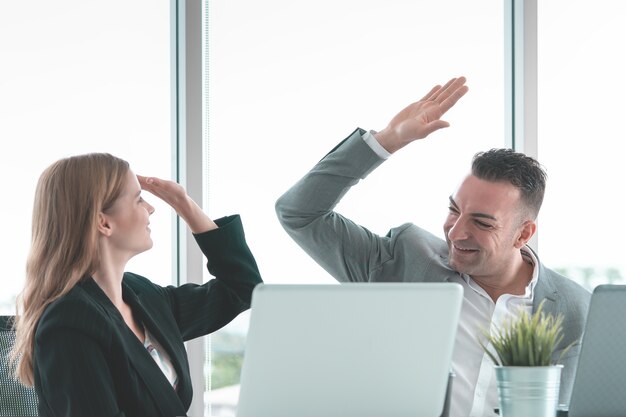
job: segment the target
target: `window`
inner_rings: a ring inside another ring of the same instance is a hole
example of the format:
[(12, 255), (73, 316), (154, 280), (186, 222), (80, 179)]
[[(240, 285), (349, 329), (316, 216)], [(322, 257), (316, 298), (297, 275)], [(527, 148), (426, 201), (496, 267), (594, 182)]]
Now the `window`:
[[(433, 85), (460, 75), (467, 76), (470, 92), (445, 118), (452, 126), (402, 150), (350, 192), (336, 210), (380, 234), (409, 220), (443, 237), (442, 226), (447, 211), (448, 197), (469, 170), (473, 153), (504, 145), (504, 6), (497, 2), (468, 2), (456, 0), (370, 3), (353, 0), (338, 2), (327, 0), (307, 3), (271, 0), (262, 3), (248, 0), (206, 1), (207, 58), (209, 181), (208, 188), (209, 214), (214, 217), (240, 212), (248, 240), (266, 283), (331, 283), (336, 282), (295, 244), (279, 225), (274, 210), (274, 201), (331, 149), (357, 127), (380, 130), (400, 109), (423, 96)], [(236, 321), (211, 337), (212, 392), (206, 395), (214, 416), (231, 416), (236, 403), (239, 372), (245, 340), (248, 313), (243, 313)]]
[(622, 97), (626, 94), (626, 86), (619, 81), (626, 70), (626, 62), (620, 52), (625, 34), (626, 4), (608, 0), (593, 2), (557, 0), (538, 3), (538, 26), (539, 160), (547, 167), (548, 179), (546, 195), (539, 221), (539, 248), (543, 262), (591, 289), (600, 283), (624, 283), (626, 276), (626, 261), (623, 255), (623, 238), (626, 228), (619, 212), (626, 202), (623, 190), (623, 115), (626, 110)]
[[(5, 59), (0, 69), (0, 135), (6, 148), (0, 170), (3, 187), (3, 203), (0, 207), (0, 219), (3, 236), (0, 250), (3, 255), (3, 275), (0, 281), (0, 314), (15, 314), (15, 296), (23, 287), (26, 258), (30, 242), (30, 223), (35, 186), (41, 172), (58, 158), (86, 152), (108, 152), (128, 160), (135, 173), (171, 178), (170, 79), (170, 1), (111, 1), (103, 3), (68, 0), (59, 3), (38, 0), (34, 2), (3, 2), (0, 13), (0, 31)], [(151, 222), (154, 248), (134, 259), (127, 269), (146, 276), (160, 284), (172, 283), (172, 210), (152, 196), (146, 195), (146, 199), (157, 208)]]

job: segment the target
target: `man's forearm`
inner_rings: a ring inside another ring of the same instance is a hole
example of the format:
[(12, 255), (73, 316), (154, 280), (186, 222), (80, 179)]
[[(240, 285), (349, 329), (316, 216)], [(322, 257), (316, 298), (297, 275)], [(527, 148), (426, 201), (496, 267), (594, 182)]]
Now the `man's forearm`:
[(370, 253), (381, 250), (382, 245), (378, 242), (380, 238), (362, 227), (334, 212), (333, 209), (347, 191), (361, 179), (365, 177), (384, 161), (363, 140), (363, 131), (359, 129), (329, 153), (308, 173), (276, 201), (276, 212), (279, 220), (285, 230), (304, 251), (335, 278), (340, 281), (368, 281), (370, 264)]
[(278, 199), (276, 206), (277, 213), (280, 221), (288, 229), (302, 227), (317, 218), (333, 210), (345, 193), (360, 180), (364, 178), (384, 161), (363, 140), (363, 130), (357, 129), (344, 141), (320, 161), (301, 179)]

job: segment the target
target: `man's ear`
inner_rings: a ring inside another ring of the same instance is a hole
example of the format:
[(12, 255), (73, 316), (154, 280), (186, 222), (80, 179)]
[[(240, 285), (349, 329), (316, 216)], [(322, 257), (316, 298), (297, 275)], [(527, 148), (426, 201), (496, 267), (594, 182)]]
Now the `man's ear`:
[(98, 215), (98, 231), (103, 235), (107, 237), (112, 235), (112, 229), (110, 225), (107, 217), (104, 213), (100, 212)]
[(514, 246), (519, 249), (526, 245), (535, 233), (537, 229), (536, 221), (531, 220), (526, 220), (522, 225), (519, 231), (519, 233)]

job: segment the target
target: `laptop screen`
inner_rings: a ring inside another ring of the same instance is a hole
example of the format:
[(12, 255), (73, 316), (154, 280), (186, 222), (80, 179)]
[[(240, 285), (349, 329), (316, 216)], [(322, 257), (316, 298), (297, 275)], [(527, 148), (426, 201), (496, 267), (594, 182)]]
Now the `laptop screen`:
[(568, 413), (568, 417), (603, 417), (626, 416), (626, 285), (600, 285), (595, 288), (592, 295), (574, 383)]
[(405, 417), (439, 417), (442, 411), (462, 301), (462, 287), (453, 283), (346, 283), (322, 285), (261, 284), (255, 288), (252, 301), (250, 324), (243, 365), (237, 417), (380, 417), (384, 416)]

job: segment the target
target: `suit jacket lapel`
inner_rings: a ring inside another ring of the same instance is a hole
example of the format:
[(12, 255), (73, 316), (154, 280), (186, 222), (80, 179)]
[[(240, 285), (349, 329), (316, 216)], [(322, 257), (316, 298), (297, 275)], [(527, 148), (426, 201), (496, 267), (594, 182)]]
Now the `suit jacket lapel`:
[(150, 361), (149, 364), (158, 370), (160, 375), (167, 384), (169, 391), (175, 394), (177, 399), (181, 402), (181, 406), (185, 409), (184, 404), (190, 405), (192, 395), (191, 382), (189, 376), (187, 356), (183, 345), (179, 345), (172, 343), (173, 335), (160, 323), (156, 322), (146, 307), (146, 303), (141, 302), (143, 297), (141, 293), (136, 293), (124, 283), (124, 299), (130, 304), (133, 311), (143, 323), (145, 328), (150, 332), (169, 356), (179, 378), (177, 389), (175, 392), (160, 369), (156, 364), (143, 345), (139, 344), (146, 354)]
[(127, 345), (130, 362), (135, 369), (147, 388), (162, 416), (177, 416), (186, 414), (186, 410), (181, 400), (159, 367), (143, 345), (129, 329), (130, 336), (136, 340), (129, 340)]
[[(123, 344), (126, 348), (126, 353), (132, 366), (136, 369), (138, 375), (143, 381), (151, 395), (154, 403), (160, 410), (162, 416), (181, 416), (186, 414), (186, 410), (181, 399), (147, 350), (126, 324), (118, 310), (91, 277), (88, 277), (81, 285), (107, 313), (111, 320), (118, 323)], [(138, 314), (139, 318), (143, 321), (147, 314), (142, 307), (132, 289), (123, 285), (124, 300), (131, 305), (133, 312)], [(180, 366), (180, 356), (169, 353), (174, 350), (168, 343), (163, 342), (163, 347), (168, 351), (179, 375), (186, 373), (179, 372)], [(159, 338), (159, 344), (163, 340), (168, 340), (155, 330), (154, 335)], [(157, 327), (152, 322), (150, 331)]]
[[(562, 308), (560, 304), (560, 298), (558, 290), (550, 278), (548, 273), (540, 262), (538, 260), (538, 266), (539, 270), (537, 283), (534, 290), (533, 305), (533, 312), (537, 310), (541, 302), (544, 300), (543, 311), (547, 314), (551, 314), (555, 316), (562, 312)], [(533, 252), (537, 260), (538, 259), (537, 254)]]

